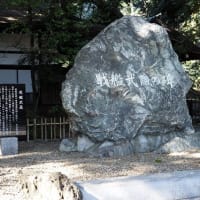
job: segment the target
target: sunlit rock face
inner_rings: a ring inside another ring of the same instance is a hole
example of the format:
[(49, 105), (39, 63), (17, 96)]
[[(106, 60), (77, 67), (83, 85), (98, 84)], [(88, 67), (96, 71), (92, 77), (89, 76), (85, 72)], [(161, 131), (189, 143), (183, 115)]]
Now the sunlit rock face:
[(94, 153), (104, 155), (121, 155), (128, 154), (132, 152), (146, 152), (156, 150), (176, 136), (186, 134), (193, 131), (193, 130), (185, 99), (185, 96), (191, 86), (191, 82), (185, 73), (171, 44), (165, 29), (158, 25), (149, 23), (140, 17), (126, 16), (114, 22), (107, 27), (91, 41), (81, 49), (76, 58), (73, 68), (67, 73), (66, 78), (62, 88), (62, 98), (63, 106), (70, 115), (73, 131), (82, 136), (86, 137), (95, 144), (87, 150)]

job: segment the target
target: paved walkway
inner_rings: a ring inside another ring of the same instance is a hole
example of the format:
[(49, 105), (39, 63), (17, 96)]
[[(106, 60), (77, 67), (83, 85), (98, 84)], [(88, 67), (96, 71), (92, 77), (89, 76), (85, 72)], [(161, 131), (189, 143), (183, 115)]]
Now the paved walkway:
[(163, 173), (151, 175), (137, 176), (131, 177), (115, 178), (103, 180), (99, 180), (86, 182), (82, 182), (78, 183), (80, 187), (83, 194), (83, 200), (145, 200), (184, 200), (182, 199), (200, 200), (200, 170), (192, 170), (190, 171), (179, 171), (171, 173)]

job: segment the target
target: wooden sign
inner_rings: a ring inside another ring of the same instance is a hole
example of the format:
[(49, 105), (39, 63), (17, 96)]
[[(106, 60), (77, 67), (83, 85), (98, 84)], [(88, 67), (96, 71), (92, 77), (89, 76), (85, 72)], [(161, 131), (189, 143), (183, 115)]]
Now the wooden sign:
[(25, 96), (25, 85), (23, 84), (0, 84), (0, 137), (26, 135), (25, 111), (25, 100), (24, 102)]

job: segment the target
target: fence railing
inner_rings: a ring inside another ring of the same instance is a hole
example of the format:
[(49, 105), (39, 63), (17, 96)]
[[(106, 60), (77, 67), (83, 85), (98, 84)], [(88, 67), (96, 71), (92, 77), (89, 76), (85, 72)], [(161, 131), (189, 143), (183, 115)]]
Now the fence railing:
[(44, 117), (45, 118), (41, 117), (42, 118), (27, 118), (26, 124), (27, 128), (27, 141), (32, 140), (40, 139), (43, 140), (50, 140), (68, 138), (73, 138), (74, 136), (72, 132), (71, 131), (71, 127), (70, 123), (66, 117), (57, 117), (59, 118), (53, 117), (48, 118)]

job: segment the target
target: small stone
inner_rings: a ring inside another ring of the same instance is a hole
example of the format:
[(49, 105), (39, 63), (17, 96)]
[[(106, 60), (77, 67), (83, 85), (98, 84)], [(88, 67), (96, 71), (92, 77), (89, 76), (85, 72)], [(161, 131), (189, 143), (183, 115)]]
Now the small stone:
[(173, 153), (180, 152), (191, 151), (200, 149), (200, 135), (197, 133), (190, 134), (183, 136), (185, 137), (175, 137), (173, 138), (168, 142), (162, 146), (158, 149), (157, 148), (156, 152), (163, 153)]
[(0, 155), (13, 155), (18, 154), (18, 138), (16, 137), (6, 137), (4, 138), (0, 138)]
[(100, 145), (99, 148), (99, 149), (108, 147), (113, 146), (113, 142), (107, 141), (106, 141)]
[(59, 149), (61, 152), (70, 152), (77, 151), (77, 148), (76, 141), (72, 139), (63, 139), (60, 144)]
[(158, 148), (157, 152), (164, 153), (170, 153), (181, 152), (191, 150), (190, 147), (190, 143), (183, 138), (177, 137), (174, 138), (169, 142), (164, 145), (159, 149)]
[(86, 151), (94, 145), (94, 144), (88, 137), (84, 136), (79, 136), (81, 137), (78, 137), (77, 143), (77, 147), (78, 151), (83, 152), (81, 151)]

